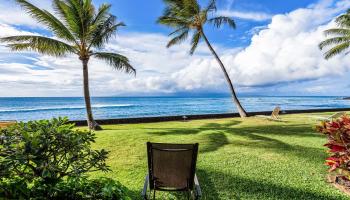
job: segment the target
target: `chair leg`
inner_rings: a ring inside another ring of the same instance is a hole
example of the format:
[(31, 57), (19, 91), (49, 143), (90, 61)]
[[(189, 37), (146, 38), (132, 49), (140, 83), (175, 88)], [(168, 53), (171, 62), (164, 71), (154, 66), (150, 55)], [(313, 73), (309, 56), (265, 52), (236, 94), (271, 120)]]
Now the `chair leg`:
[(156, 189), (155, 191), (154, 189), (153, 195), (153, 199), (155, 200)]

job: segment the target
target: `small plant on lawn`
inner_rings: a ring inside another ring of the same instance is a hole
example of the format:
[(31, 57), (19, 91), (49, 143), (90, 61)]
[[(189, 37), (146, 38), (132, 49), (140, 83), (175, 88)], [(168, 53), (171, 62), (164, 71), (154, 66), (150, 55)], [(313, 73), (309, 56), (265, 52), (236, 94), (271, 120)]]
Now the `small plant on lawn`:
[(326, 163), (329, 167), (329, 172), (332, 172), (344, 180), (350, 181), (350, 121), (350, 117), (345, 115), (337, 119), (329, 122), (322, 122), (321, 125), (317, 126), (317, 130), (322, 133), (326, 135), (328, 139), (328, 141), (324, 146), (328, 147), (330, 156), (326, 159)]
[(95, 150), (91, 149), (91, 143), (95, 142), (95, 135), (91, 132), (74, 128), (74, 124), (69, 124), (67, 118), (54, 119), (49, 120), (31, 121), (27, 123), (19, 123), (5, 129), (0, 130), (0, 197), (16, 199), (20, 198), (29, 199), (29, 198), (42, 199), (120, 199), (123, 194), (121, 190), (122, 186), (117, 182), (110, 179), (102, 179), (90, 180), (86, 178), (86, 173), (97, 171), (109, 171), (106, 161), (108, 152), (104, 150)]

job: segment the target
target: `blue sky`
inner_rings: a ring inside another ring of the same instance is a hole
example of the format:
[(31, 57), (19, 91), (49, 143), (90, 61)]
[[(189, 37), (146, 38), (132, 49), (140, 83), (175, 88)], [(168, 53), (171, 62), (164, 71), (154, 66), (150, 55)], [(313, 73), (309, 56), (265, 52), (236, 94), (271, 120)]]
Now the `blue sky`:
[[(120, 32), (132, 31), (153, 33), (157, 32), (165, 34), (169, 33), (169, 29), (155, 23), (156, 19), (162, 14), (164, 6), (162, 0), (153, 0), (149, 1), (141, 0), (135, 0), (131, 1), (123, 0), (108, 1), (102, 0), (94, 0), (95, 4), (100, 4), (108, 2), (114, 5), (112, 11), (115, 14), (129, 26)], [(272, 16), (276, 14), (287, 13), (296, 9), (306, 7), (319, 1), (313, 0), (287, 0), (283, 1), (277, 0), (218, 0), (217, 5), (220, 10), (227, 10), (232, 11), (234, 10), (243, 13), (251, 13), (249, 14), (259, 13)], [(255, 20), (245, 19), (234, 17), (235, 21), (237, 24), (237, 29), (233, 31), (230, 29), (225, 28), (219, 31), (210, 27), (206, 28), (208, 33), (213, 42), (215, 42), (232, 47), (248, 45), (250, 41), (247, 32), (251, 31), (254, 27), (266, 26), (272, 19), (267, 19), (265, 20), (256, 18)], [(203, 6), (207, 5), (208, 1), (200, 1)]]
[[(208, 25), (205, 30), (210, 40), (226, 65), (239, 95), (338, 95), (345, 96), (350, 95), (349, 68), (350, 56), (340, 55), (328, 61), (324, 60), (317, 46), (324, 38), (323, 31), (336, 25), (331, 20), (350, 7), (350, 0), (217, 0), (219, 14), (232, 17), (238, 26), (236, 30), (227, 28), (215, 29)], [(171, 30), (155, 23), (156, 19), (161, 15), (164, 6), (161, 0), (146, 1), (142, 0), (93, 0), (95, 5), (108, 2), (112, 4), (112, 13), (127, 24), (104, 49), (126, 55), (138, 72), (136, 78), (113, 70), (98, 60), (91, 60), (90, 67), (92, 96), (161, 96), (183, 94), (190, 95), (203, 95), (216, 93), (227, 94), (228, 90), (220, 69), (205, 45), (201, 42), (194, 56), (188, 56), (189, 42), (169, 49), (164, 47), (169, 39), (167, 35)], [(81, 62), (72, 54), (64, 58), (54, 58), (30, 52), (13, 53), (0, 44), (0, 84), (1, 96), (82, 96)], [(52, 36), (46, 29), (27, 15), (11, 0), (3, 0), (0, 4), (0, 36), (31, 34)], [(29, 0), (39, 7), (52, 11), (50, 0)], [(200, 0), (201, 5), (206, 5), (208, 1)]]

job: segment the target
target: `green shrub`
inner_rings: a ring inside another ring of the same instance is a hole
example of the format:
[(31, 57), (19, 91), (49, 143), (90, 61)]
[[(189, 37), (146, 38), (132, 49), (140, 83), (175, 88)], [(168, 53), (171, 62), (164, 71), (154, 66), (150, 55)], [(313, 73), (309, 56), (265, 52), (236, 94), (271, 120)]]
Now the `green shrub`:
[(105, 178), (90, 180), (86, 178), (86, 173), (94, 171), (109, 171), (109, 167), (105, 163), (108, 152), (104, 150), (95, 150), (91, 149), (91, 143), (95, 142), (95, 137), (94, 133), (74, 128), (74, 124), (69, 124), (67, 118), (54, 119), (49, 120), (31, 121), (27, 123), (22, 122), (4, 129), (0, 130), (0, 197), (12, 199), (109, 199), (121, 199), (123, 195), (121, 184), (110, 179)]
[(106, 178), (92, 179), (88, 179), (84, 177), (76, 178), (69, 178), (65, 180), (59, 181), (55, 186), (47, 185), (43, 184), (39, 182), (36, 182), (29, 187), (26, 183), (25, 180), (18, 177), (13, 179), (9, 179), (0, 183), (0, 197), (8, 199), (32, 199), (39, 200), (43, 199), (58, 200), (102, 200), (106, 199), (117, 200), (130, 200), (126, 193), (127, 189), (122, 185), (118, 182), (112, 179)]
[(120, 183), (108, 178), (102, 178), (89, 180), (84, 178), (80, 178), (78, 179), (71, 179), (66, 182), (57, 185), (56, 189), (57, 191), (55, 199), (73, 199), (77, 200), (84, 199), (93, 199), (91, 200), (100, 199), (128, 199), (125, 194), (125, 189)]

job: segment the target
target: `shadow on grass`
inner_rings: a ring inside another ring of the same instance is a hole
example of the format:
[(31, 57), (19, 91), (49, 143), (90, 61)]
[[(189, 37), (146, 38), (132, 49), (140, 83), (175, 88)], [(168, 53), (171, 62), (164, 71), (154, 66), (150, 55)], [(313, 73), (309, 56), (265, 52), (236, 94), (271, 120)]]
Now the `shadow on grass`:
[(163, 135), (191, 135), (198, 134), (204, 131), (218, 131), (226, 129), (230, 128), (229, 127), (237, 125), (241, 123), (241, 121), (233, 121), (233, 120), (228, 123), (223, 124), (215, 123), (208, 123), (204, 125), (197, 128), (191, 128), (187, 127), (181, 128), (169, 128), (165, 127), (159, 128), (145, 128), (146, 130), (150, 130), (149, 134), (162, 136)]
[[(292, 200), (299, 199), (322, 200), (338, 200), (343, 198), (327, 195), (319, 191), (311, 191), (307, 188), (298, 189), (287, 185), (277, 184), (268, 182), (268, 180), (252, 179), (240, 176), (237, 176), (220, 172), (209, 171), (201, 169), (197, 169), (197, 174), (202, 191), (202, 200), (211, 200), (228, 199), (232, 200), (255, 199), (267, 199), (265, 198), (274, 199)], [(187, 199), (185, 193), (167, 192), (156, 192), (157, 199), (174, 199), (178, 200)], [(141, 199), (140, 193), (132, 191), (132, 196), (136, 199)]]
[(319, 158), (323, 158), (327, 156), (326, 152), (320, 148), (306, 147), (307, 146), (297, 145), (291, 145), (287, 143), (285, 143), (279, 140), (255, 134), (241, 134), (241, 136), (247, 137), (251, 140), (241, 141), (243, 140), (239, 141), (240, 140), (230, 142), (230, 144), (239, 147), (239, 146), (244, 147), (248, 147), (254, 149), (260, 148), (258, 149), (260, 149), (273, 151), (277, 153), (290, 155), (293, 155), (306, 160), (315, 162), (315, 161), (320, 163), (321, 165), (323, 162), (323, 160)]
[(199, 148), (200, 152), (206, 153), (207, 152), (211, 152), (215, 151), (224, 146), (230, 144), (229, 140), (228, 139), (224, 132), (220, 132), (218, 133), (212, 133), (204, 135), (205, 136), (201, 137), (207, 141), (208, 141), (206, 145), (202, 146)]
[(203, 193), (203, 199), (232, 199), (236, 200), (245, 199), (262, 199), (266, 198), (275, 199), (281, 199), (285, 200), (294, 199), (312, 199), (323, 200), (321, 199), (333, 200), (340, 199), (335, 197), (329, 196), (320, 192), (313, 192), (308, 190), (308, 188), (298, 189), (287, 186), (274, 184), (275, 183), (269, 183), (263, 180), (254, 180), (239, 176), (234, 176), (220, 172), (210, 172), (202, 170), (198, 170), (197, 172), (199, 180)]
[[(283, 139), (296, 137), (323, 138), (323, 136), (316, 133), (309, 124), (280, 124), (258, 125), (236, 127), (242, 122), (233, 120), (228, 123), (207, 123), (200, 127), (168, 128), (145, 128), (146, 132), (151, 135), (161, 136), (166, 135), (197, 135), (196, 139), (205, 141), (205, 145), (201, 145), (200, 152), (203, 153), (213, 152), (226, 145), (231, 145), (237, 147), (244, 147), (250, 149), (258, 149), (271, 151), (289, 156), (296, 156), (307, 161), (318, 162), (321, 166), (324, 160), (319, 158), (326, 157), (326, 153), (321, 148), (317, 148), (284, 142), (276, 138), (279, 136), (288, 136)], [(270, 182), (266, 179), (262, 180), (249, 178), (243, 174), (240, 176), (229, 174), (219, 171), (210, 171), (198, 169), (197, 173), (203, 192), (203, 199), (231, 199), (235, 200), (246, 199), (262, 199), (266, 198), (277, 199), (326, 199), (333, 200), (340, 199), (320, 192), (314, 192), (308, 188), (296, 188), (286, 185), (282, 185)], [(238, 136), (245, 139), (234, 139), (229, 140), (229, 136)], [(173, 195), (178, 199), (182, 199), (184, 195)]]
[[(284, 124), (262, 125), (238, 127), (236, 126), (242, 122), (233, 120), (228, 123), (208, 123), (196, 128), (161, 128), (153, 129), (148, 133), (160, 136), (165, 135), (198, 135), (200, 140), (206, 141), (204, 145), (201, 146), (200, 151), (205, 153), (215, 151), (224, 146), (230, 144), (230, 145), (254, 148), (258, 148), (270, 150), (279, 153), (288, 153), (307, 159), (315, 159), (326, 156), (325, 152), (318, 148), (307, 147), (299, 145), (292, 145), (270, 137), (277, 136), (282, 136), (309, 137), (322, 138), (323, 136), (312, 131), (314, 131), (309, 124)], [(227, 137), (231, 135), (245, 138), (248, 140), (236, 140), (230, 141)]]

